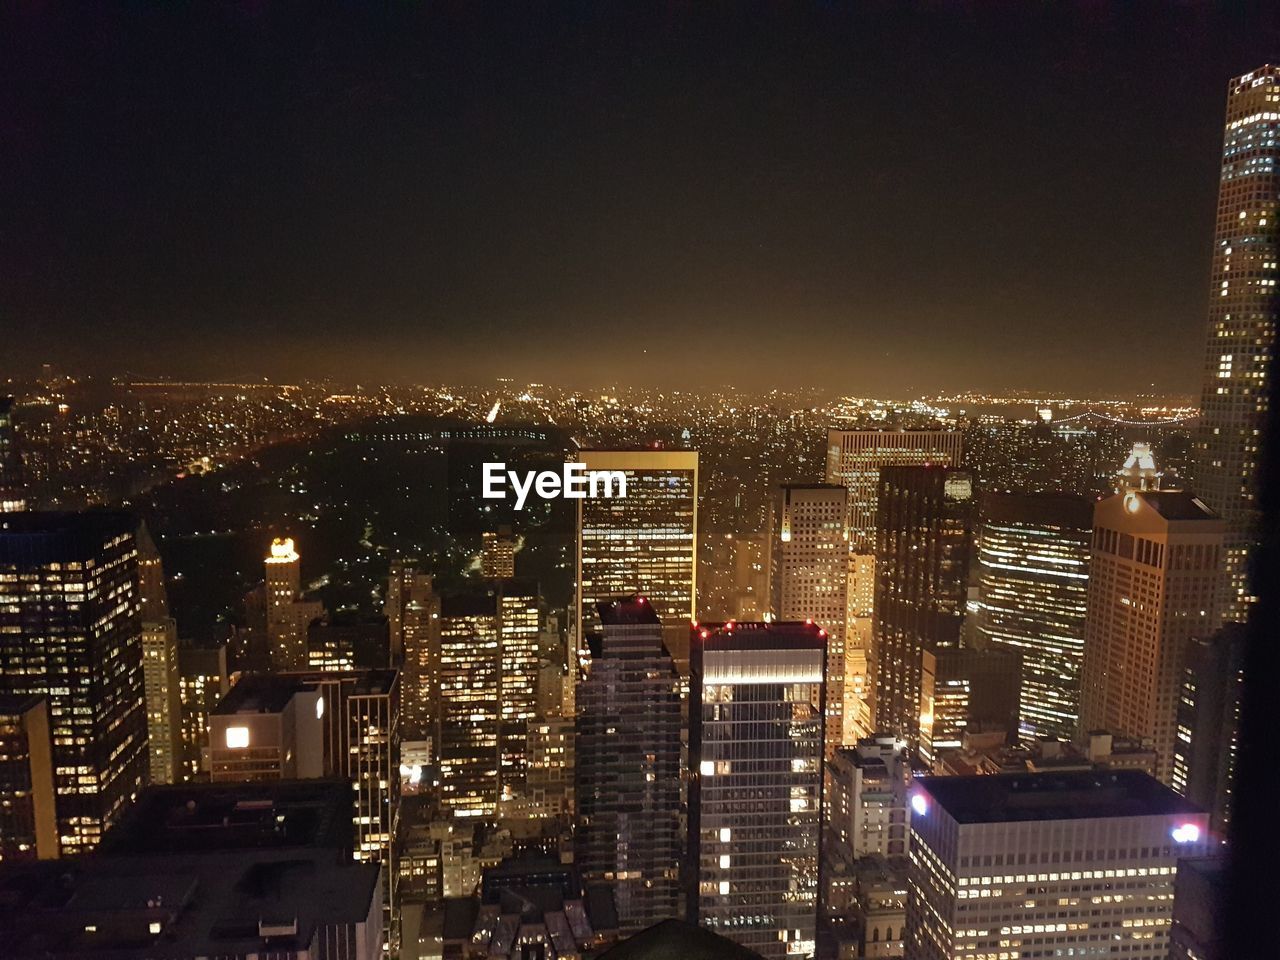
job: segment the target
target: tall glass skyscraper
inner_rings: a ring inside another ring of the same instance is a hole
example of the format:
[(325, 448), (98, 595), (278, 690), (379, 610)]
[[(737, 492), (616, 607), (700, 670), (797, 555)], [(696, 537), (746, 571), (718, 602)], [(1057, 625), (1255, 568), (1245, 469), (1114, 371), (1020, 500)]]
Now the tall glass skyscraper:
[(1027, 740), (1048, 737), (1070, 741), (1075, 735), (1078, 721), (1093, 504), (1083, 497), (1051, 494), (990, 494), (982, 498), (977, 546), (979, 577), (978, 630), (986, 646), (1018, 651), (1022, 656), (1022, 679), (1020, 701), (1020, 736)]
[(600, 604), (601, 633), (595, 637), (589, 673), (578, 689), (575, 758), (577, 815), (575, 861), (586, 881), (608, 882), (613, 888), (621, 931), (638, 931), (677, 914), (680, 900), (680, 860), (682, 851), (680, 813), (681, 707), (678, 674), (664, 643), (662, 625), (647, 598), (633, 597)]
[(969, 544), (973, 510), (973, 477), (966, 471), (939, 466), (886, 467), (879, 472), (873, 659), (877, 728), (902, 736), (912, 747), (919, 747), (923, 730), (931, 737), (932, 717), (923, 708), (923, 652), (959, 648), (967, 594)]
[(696, 616), (698, 455), (696, 451), (638, 450), (582, 450), (577, 458), (590, 470), (621, 470), (627, 478), (626, 497), (578, 499), (576, 638), (579, 651), (586, 634), (600, 628), (596, 607), (620, 596), (642, 594), (666, 627), (669, 650), (673, 643), (684, 645), (688, 622)]
[(13, 512), (25, 509), (26, 503), (22, 480), (21, 461), (16, 445), (13, 415), (15, 401), (12, 396), (0, 396), (0, 513)]
[(0, 523), (0, 694), (44, 695), (49, 703), (61, 854), (83, 853), (96, 846), (103, 831), (119, 818), (145, 781), (148, 764), (135, 522), (127, 514), (106, 512), (75, 514), (25, 512), (6, 515)]
[(1223, 612), (1226, 619), (1243, 620), (1250, 600), (1247, 578), (1248, 558), (1257, 535), (1258, 511), (1255, 482), (1267, 410), (1268, 370), (1275, 343), (1280, 267), (1280, 67), (1266, 65), (1229, 83), (1220, 187), (1213, 248), (1206, 352), (1194, 480), (1195, 491), (1227, 522), (1225, 554), (1227, 592)]
[(823, 715), (826, 639), (816, 623), (774, 621), (770, 623), (703, 624), (691, 630), (689, 839), (690, 918), (771, 960), (812, 956), (815, 951), (823, 774)]

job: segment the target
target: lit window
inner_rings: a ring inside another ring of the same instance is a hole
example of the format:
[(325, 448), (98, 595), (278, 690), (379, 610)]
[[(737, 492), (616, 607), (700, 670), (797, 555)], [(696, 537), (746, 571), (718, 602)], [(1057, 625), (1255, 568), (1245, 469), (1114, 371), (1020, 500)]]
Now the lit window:
[(234, 726), (226, 728), (226, 745), (228, 749), (240, 749), (247, 748), (249, 744), (249, 731), (248, 727), (240, 726)]

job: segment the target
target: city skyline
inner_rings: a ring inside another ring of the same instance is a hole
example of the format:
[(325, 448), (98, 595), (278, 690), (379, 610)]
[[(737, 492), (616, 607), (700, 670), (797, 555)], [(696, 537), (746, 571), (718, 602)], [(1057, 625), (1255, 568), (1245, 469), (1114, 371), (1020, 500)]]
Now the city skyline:
[[(996, 0), (970, 5), (551, 5), (535, 9), (427, 4), (98, 7), (75, 18), (48, 4), (14, 12), (24, 83), (0, 87), (0, 161), (19, 159), (18, 202), (0, 243), (0, 744), (0, 953), (15, 960), (102, 960), (129, 955), (340, 960), (1027, 960), (1053, 955), (1178, 960), (1272, 960), (1274, 715), (1268, 693), (1280, 594), (1280, 460), (1270, 448), (1280, 296), (1280, 19), (1231, 5), (1037, 7)], [(1216, 186), (1216, 218), (1194, 212)]]

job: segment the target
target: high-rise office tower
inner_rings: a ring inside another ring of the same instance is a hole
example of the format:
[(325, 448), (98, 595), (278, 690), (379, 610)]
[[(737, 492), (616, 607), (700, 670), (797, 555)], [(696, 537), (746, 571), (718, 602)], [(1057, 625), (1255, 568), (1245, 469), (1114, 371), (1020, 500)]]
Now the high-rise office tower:
[(1010, 957), (1123, 956), (1164, 960), (1168, 955), (1174, 884), (1180, 858), (1203, 855), (1207, 846), (1207, 815), (1144, 773), (1133, 771), (1083, 772), (923, 778), (914, 782), (910, 795), (911, 829), (906, 955), (914, 960), (971, 960), (983, 956)]
[(959, 649), (967, 592), (969, 542), (974, 501), (972, 476), (966, 471), (940, 466), (894, 466), (880, 469), (878, 485), (876, 580), (872, 663), (878, 728), (901, 736), (914, 748), (920, 745), (921, 725), (932, 720), (922, 710), (922, 652)]
[(1247, 630), (1243, 624), (1229, 623), (1210, 637), (1190, 639), (1184, 653), (1176, 720), (1176, 738), (1171, 786), (1211, 815), (1211, 827), (1218, 836), (1225, 837), (1230, 821), (1232, 795), (1237, 761), (1239, 726)]
[(307, 667), (307, 628), (310, 622), (322, 613), (321, 604), (300, 599), (301, 583), (300, 557), (291, 538), (276, 538), (270, 546), (270, 552), (264, 563), (267, 598), (266, 619), (268, 643), (272, 667), (276, 670), (302, 669)]
[(1257, 471), (1267, 412), (1269, 364), (1273, 353), (1280, 302), (1276, 281), (1280, 280), (1280, 107), (1280, 67), (1268, 65), (1229, 82), (1221, 174), (1213, 248), (1204, 376), (1193, 483), (1205, 502), (1226, 520), (1224, 616), (1242, 621), (1250, 599), (1246, 564), (1257, 535)]
[(578, 499), (577, 584), (575, 645), (581, 651), (586, 634), (598, 630), (597, 607), (620, 596), (643, 594), (668, 631), (668, 648), (676, 652), (673, 642), (683, 646), (688, 621), (695, 619), (698, 519), (698, 455), (696, 451), (642, 450), (582, 450), (578, 457), (588, 470), (620, 470), (627, 478), (626, 497)]
[(848, 573), (847, 489), (838, 485), (784, 485), (778, 497), (773, 518), (772, 573), (772, 612), (778, 620), (812, 620), (825, 630), (827, 643), (825, 744), (828, 756), (843, 743), (845, 703), (844, 690)]
[(209, 716), (229, 690), (230, 680), (227, 663), (227, 644), (223, 643), (215, 647), (179, 647), (177, 655), (179, 678), (179, 696), (181, 715), (181, 751), (180, 780), (190, 781), (208, 778), (208, 766), (205, 754), (209, 746)]
[(15, 860), (51, 859), (59, 857), (58, 829), (55, 803), (54, 772), (47, 698), (39, 695), (0, 694), (0, 863)]
[(481, 575), (487, 579), (509, 579), (515, 577), (515, 556), (517, 541), (510, 526), (502, 526), (496, 531), (483, 531), (482, 536), (482, 548), (480, 560)]
[(1028, 741), (1048, 737), (1070, 741), (1075, 735), (1079, 717), (1080, 673), (1082, 665), (1093, 506), (1086, 498), (1068, 495), (987, 493), (981, 501), (977, 556), (979, 579), (978, 631), (983, 645), (1021, 653), (1020, 735)]
[(446, 595), (441, 600), (439, 648), (429, 671), (437, 678), (432, 713), (440, 767), (440, 804), (443, 811), (454, 816), (495, 816), (500, 792), (500, 732), (501, 646), (498, 599), (495, 592)]
[[(846, 671), (853, 682), (865, 684), (870, 701), (863, 701), (864, 725), (858, 735), (869, 733), (870, 718), (874, 713), (875, 686), (866, 682), (866, 673), (871, 671), (876, 570), (875, 565), (879, 474), (882, 467), (934, 465), (959, 467), (962, 453), (962, 435), (959, 431), (937, 430), (841, 430), (832, 428), (828, 432), (826, 482), (845, 486), (849, 492), (849, 574), (846, 648), (855, 658), (851, 669), (846, 665)], [(854, 720), (853, 713), (847, 713), (847, 719)]]
[(182, 756), (180, 682), (176, 622), (172, 617), (158, 622), (147, 621), (142, 624), (142, 657), (148, 733), (149, 782), (157, 784), (173, 783), (181, 781), (181, 760)]
[(107, 512), (76, 514), (25, 512), (6, 515), (0, 522), (0, 693), (45, 696), (49, 703), (61, 852), (65, 855), (92, 850), (105, 828), (115, 822), (143, 784), (147, 771), (147, 723), (144, 697), (135, 524), (126, 514)]
[(1192, 637), (1208, 635), (1217, 623), (1224, 522), (1190, 491), (1130, 491), (1099, 501), (1094, 508), (1092, 555), (1088, 588), (1080, 724), (1081, 733), (1103, 728), (1117, 735), (1152, 741), (1158, 754), (1157, 775), (1162, 782), (1171, 783), (1176, 735), (1176, 708), (1180, 690), (1183, 648)]
[(528, 730), (537, 714), (541, 598), (537, 581), (509, 578), (495, 582), (499, 604), (500, 666), (499, 703), (500, 722), (499, 737), (501, 798), (511, 802), (523, 795), (527, 766)]
[(27, 506), (21, 465), (21, 460), (16, 441), (13, 414), (15, 402), (13, 396), (0, 396), (0, 514), (24, 510)]
[(1159, 489), (1161, 482), (1162, 474), (1157, 465), (1149, 443), (1135, 442), (1122, 466), (1115, 475), (1114, 492), (1122, 493), (1130, 489), (1138, 490)]
[[(536, 581), (517, 578), (493, 581), (483, 590), (442, 597), (439, 617), (426, 632), (430, 640), (423, 670), (415, 670), (415, 696), (424, 698), (431, 723), (429, 732), (440, 757), (441, 806), (455, 816), (493, 816), (502, 801), (516, 802), (523, 794), (527, 764), (528, 729), (537, 712), (541, 599)], [(406, 645), (406, 663), (419, 645), (411, 638)]]
[(393, 565), (384, 608), (389, 621), (392, 661), (402, 666), (402, 718), (406, 740), (422, 740), (432, 736), (434, 723), (431, 708), (435, 695), (434, 663), (439, 654), (440, 598), (433, 588), (433, 577), (407, 565)]
[(773, 960), (812, 956), (815, 949), (823, 785), (823, 677), (826, 664), (826, 640), (815, 623), (775, 621), (770, 623), (705, 624), (692, 628), (689, 709), (689, 849), (685, 868), (690, 871), (689, 918)]
[(984, 650), (954, 647), (940, 648), (926, 645), (921, 650), (919, 729), (916, 745), (921, 759), (928, 765), (936, 764), (940, 751), (961, 748), (966, 733), (1000, 733), (1009, 743), (1017, 739), (1022, 655), (1016, 650), (995, 648)]
[(157, 785), (181, 781), (181, 710), (176, 621), (170, 616), (161, 558), (145, 524), (141, 524), (137, 532), (140, 617), (142, 626), (143, 676), (146, 701), (148, 736), (149, 782)]
[(577, 816), (575, 861), (587, 882), (609, 882), (613, 887), (622, 932), (638, 931), (679, 913), (682, 844), (680, 809), (681, 707), (676, 668), (664, 644), (662, 623), (647, 598), (633, 597), (599, 604), (600, 633), (590, 638), (594, 646), (591, 670), (578, 689), (575, 753), (575, 788)]

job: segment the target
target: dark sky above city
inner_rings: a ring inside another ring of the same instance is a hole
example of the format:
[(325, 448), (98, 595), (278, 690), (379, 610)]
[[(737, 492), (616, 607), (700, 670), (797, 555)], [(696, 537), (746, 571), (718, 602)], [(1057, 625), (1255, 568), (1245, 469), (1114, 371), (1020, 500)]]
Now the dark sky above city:
[(30, 376), (41, 361), (80, 373), (478, 383), (501, 376), (578, 386), (739, 384), (752, 389), (808, 384), (888, 397), (964, 387), (1124, 392), (1197, 390), (1226, 80), (1280, 55), (1280, 5), (1245, 3), (820, 3), (816, 4), (355, 2), (296, 5), (249, 1), (231, 4), (10, 4), (0, 19), (0, 376)]

